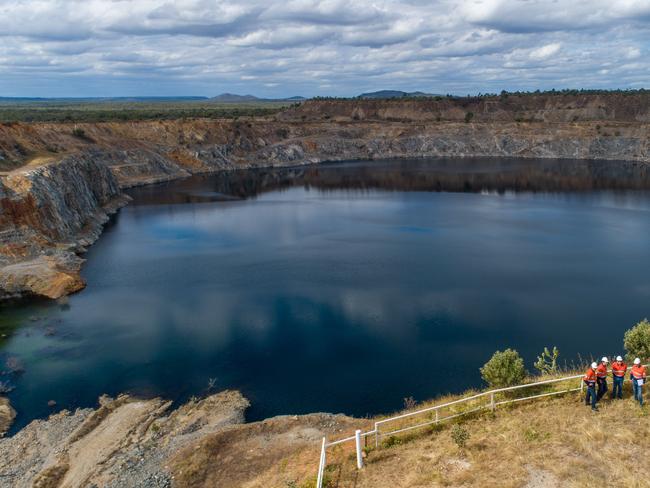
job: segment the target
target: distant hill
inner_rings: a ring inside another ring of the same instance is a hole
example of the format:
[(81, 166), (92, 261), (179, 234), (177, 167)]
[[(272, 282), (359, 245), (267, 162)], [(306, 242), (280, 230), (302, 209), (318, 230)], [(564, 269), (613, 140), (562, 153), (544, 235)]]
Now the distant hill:
[(432, 94), (418, 91), (414, 92), (406, 92), (398, 90), (380, 90), (380, 91), (364, 93), (358, 96), (358, 98), (367, 99), (388, 99), (392, 98), (413, 97), (428, 97), (437, 96), (436, 94)]
[(213, 101), (222, 102), (238, 102), (253, 101), (257, 101), (261, 100), (257, 97), (252, 95), (240, 95), (229, 93), (224, 93), (210, 99)]
[(229, 93), (224, 93), (210, 99), (212, 101), (224, 103), (231, 103), (254, 102), (267, 102), (290, 101), (301, 101), (306, 99), (300, 96), (295, 96), (287, 98), (272, 99), (264, 98), (260, 98), (249, 94), (247, 95), (241, 95)]

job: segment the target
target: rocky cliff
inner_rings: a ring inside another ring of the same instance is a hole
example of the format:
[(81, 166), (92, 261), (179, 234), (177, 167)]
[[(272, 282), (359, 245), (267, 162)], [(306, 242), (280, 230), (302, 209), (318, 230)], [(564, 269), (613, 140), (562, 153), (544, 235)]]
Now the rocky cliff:
[(80, 289), (85, 285), (79, 276), (82, 260), (78, 255), (97, 239), (109, 215), (127, 202), (128, 198), (122, 194), (115, 177), (108, 167), (95, 161), (87, 155), (68, 156), (57, 162), (10, 173), (0, 181), (0, 298), (20, 296), (26, 293), (56, 298)]
[(324, 161), (401, 157), (472, 156), (596, 159), (650, 161), (650, 95), (536, 96), (425, 100), (313, 100), (269, 118), (250, 118), (235, 120), (191, 120), (82, 124), (0, 124), (0, 168), (8, 170), (0, 174), (0, 298), (33, 295), (55, 298), (79, 290), (84, 284), (79, 275), (83, 250), (97, 238), (108, 215), (128, 201), (121, 192), (124, 188), (174, 179), (202, 172), (251, 167), (304, 165)]

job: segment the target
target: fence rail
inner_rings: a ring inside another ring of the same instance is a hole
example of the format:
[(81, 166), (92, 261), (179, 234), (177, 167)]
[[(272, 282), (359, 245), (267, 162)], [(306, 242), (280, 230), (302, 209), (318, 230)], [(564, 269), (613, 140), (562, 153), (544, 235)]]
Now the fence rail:
[[(392, 417), (376, 421), (372, 430), (365, 432), (357, 430), (355, 435), (329, 442), (325, 436), (322, 440), (321, 453), (316, 488), (322, 488), (327, 460), (327, 448), (341, 445), (350, 442), (356, 442), (357, 466), (360, 470), (363, 466), (361, 439), (367, 439), (374, 436), (375, 447), (378, 448), (383, 437), (395, 435), (419, 429), (463, 416), (486, 410), (493, 410), (498, 406), (546, 397), (565, 394), (583, 390), (584, 384), (582, 380), (583, 375), (569, 376), (486, 391), (468, 397), (406, 413)], [(566, 388), (561, 388), (550, 391), (544, 391), (564, 382), (569, 383)], [(526, 396), (517, 396), (520, 392), (529, 390), (530, 394)], [(579, 385), (575, 385), (577, 379)]]

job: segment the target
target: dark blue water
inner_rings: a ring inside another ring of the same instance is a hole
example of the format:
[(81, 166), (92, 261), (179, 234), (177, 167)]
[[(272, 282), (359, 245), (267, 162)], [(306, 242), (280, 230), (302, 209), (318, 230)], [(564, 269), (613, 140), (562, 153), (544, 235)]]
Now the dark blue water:
[(566, 360), (621, 352), (623, 331), (650, 313), (650, 197), (646, 166), (621, 163), (468, 160), (332, 164), (304, 169), (251, 171), (193, 179), (133, 191), (134, 203), (120, 211), (88, 254), (83, 274), (89, 286), (63, 303), (33, 303), (0, 309), (0, 359), (18, 358), (25, 372), (0, 376), (16, 387), (9, 397), (20, 414), (15, 428), (58, 409), (94, 405), (99, 394), (125, 392), (181, 400), (208, 393), (211, 377), (215, 390), (238, 388), (252, 401), (251, 420), (277, 414), (329, 411), (360, 415), (397, 409), (407, 396), (423, 399), (480, 385), (479, 368), (497, 348), (515, 347), (530, 365), (543, 347), (557, 345)]

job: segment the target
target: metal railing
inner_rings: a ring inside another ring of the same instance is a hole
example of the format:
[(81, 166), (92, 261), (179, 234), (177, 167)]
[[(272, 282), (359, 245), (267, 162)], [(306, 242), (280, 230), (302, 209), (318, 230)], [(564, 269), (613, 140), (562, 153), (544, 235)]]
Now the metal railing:
[[(317, 478), (316, 488), (322, 488), (324, 480), (328, 448), (355, 441), (357, 468), (361, 469), (363, 465), (362, 441), (374, 436), (375, 449), (379, 447), (382, 438), (412, 431), (470, 414), (486, 410), (494, 410), (497, 406), (573, 392), (582, 391), (584, 386), (583, 379), (584, 375), (576, 375), (486, 391), (464, 398), (384, 419), (375, 422), (373, 429), (367, 432), (356, 430), (355, 435), (329, 442), (326, 437), (322, 438), (320, 461)], [(555, 389), (551, 391), (546, 391), (562, 382), (568, 382), (567, 388)], [(532, 394), (518, 397), (518, 393), (532, 389)], [(575, 386), (575, 379), (580, 382), (579, 386)]]

